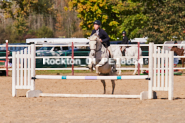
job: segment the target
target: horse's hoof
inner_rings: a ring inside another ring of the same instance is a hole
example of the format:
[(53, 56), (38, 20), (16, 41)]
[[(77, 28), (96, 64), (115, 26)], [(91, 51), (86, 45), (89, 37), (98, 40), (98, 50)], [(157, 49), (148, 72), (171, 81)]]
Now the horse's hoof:
[(100, 72), (97, 72), (99, 73), (95, 73), (98, 75), (100, 75)]

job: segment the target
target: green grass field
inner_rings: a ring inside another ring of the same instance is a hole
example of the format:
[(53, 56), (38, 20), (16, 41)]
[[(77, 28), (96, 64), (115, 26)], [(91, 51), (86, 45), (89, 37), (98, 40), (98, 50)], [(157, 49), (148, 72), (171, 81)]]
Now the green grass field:
[[(36, 73), (38, 76), (39, 74), (42, 75), (40, 74), (47, 75), (51, 75), (64, 74), (72, 73), (72, 71), (70, 70), (37, 70)], [(92, 72), (88, 70), (75, 70), (74, 73), (95, 73), (95, 71)]]

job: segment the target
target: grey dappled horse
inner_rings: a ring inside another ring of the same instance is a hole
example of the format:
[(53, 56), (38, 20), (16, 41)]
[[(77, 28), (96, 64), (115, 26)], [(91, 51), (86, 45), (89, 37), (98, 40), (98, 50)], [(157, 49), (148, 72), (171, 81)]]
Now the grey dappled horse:
[[(113, 65), (109, 64), (109, 53), (108, 49), (103, 46), (99, 39), (98, 35), (96, 33), (94, 34), (87, 39), (91, 40), (89, 41), (90, 51), (89, 57), (90, 57), (89, 61), (90, 61), (88, 65), (91, 71), (93, 71), (93, 67), (94, 68), (96, 69), (96, 73), (99, 75), (103, 75), (107, 76), (109, 75), (114, 76), (112, 75), (117, 75), (117, 73), (112, 71), (112, 66)], [(112, 95), (114, 92), (115, 84), (115, 80), (111, 80), (112, 84)], [(104, 95), (106, 92), (106, 85), (105, 80), (101, 80), (102, 84), (103, 82), (104, 90)]]

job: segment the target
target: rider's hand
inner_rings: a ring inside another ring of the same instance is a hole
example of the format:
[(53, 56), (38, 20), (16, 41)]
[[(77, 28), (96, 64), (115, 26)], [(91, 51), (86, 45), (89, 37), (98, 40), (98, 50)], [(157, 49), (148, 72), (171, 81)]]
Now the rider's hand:
[(100, 41), (101, 42), (103, 42), (101, 38)]

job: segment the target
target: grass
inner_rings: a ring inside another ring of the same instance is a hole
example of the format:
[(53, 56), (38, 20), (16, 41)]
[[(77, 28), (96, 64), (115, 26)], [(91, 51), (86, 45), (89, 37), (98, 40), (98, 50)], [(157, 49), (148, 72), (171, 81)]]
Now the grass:
[[(39, 75), (53, 75), (64, 74), (68, 74), (73, 72), (70, 70), (37, 70), (36, 73), (37, 75), (41, 74)], [(74, 73), (95, 73), (95, 71), (91, 72), (90, 70), (74, 70)], [(122, 65), (122, 67), (129, 68), (133, 68), (134, 65)], [(133, 70), (122, 70), (122, 73), (126, 73), (133, 72)], [(177, 67), (182, 67), (182, 64), (178, 64)], [(147, 69), (148, 65), (143, 65), (143, 69), (145, 66)], [(185, 71), (184, 69), (183, 71)]]
[[(42, 75), (40, 74), (47, 75), (51, 75), (64, 74), (72, 73), (72, 71), (70, 70), (37, 70), (36, 73), (38, 76), (39, 74)], [(74, 73), (95, 73), (95, 71), (92, 72), (88, 70), (74, 70)]]
[[(36, 75), (55, 75), (68, 74), (73, 72), (70, 70), (37, 70), (36, 73)], [(95, 70), (92, 72), (89, 70), (74, 70), (74, 73), (95, 73), (96, 71)], [(122, 73), (128, 73), (133, 72), (133, 70), (122, 70)]]

